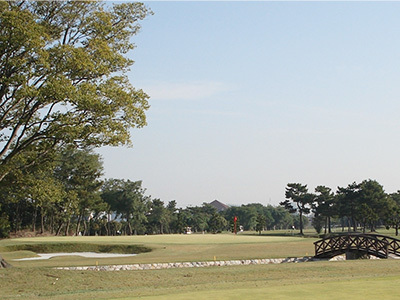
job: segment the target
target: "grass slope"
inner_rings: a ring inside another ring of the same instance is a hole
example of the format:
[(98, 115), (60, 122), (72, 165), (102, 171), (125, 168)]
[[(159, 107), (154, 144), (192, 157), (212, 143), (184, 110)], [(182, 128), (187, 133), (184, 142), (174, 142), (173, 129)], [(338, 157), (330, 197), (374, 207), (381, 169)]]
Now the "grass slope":
[[(367, 260), (336, 262), (316, 262), (293, 264), (223, 267), (137, 271), (101, 272), (56, 270), (50, 267), (61, 265), (94, 265), (97, 260), (99, 264), (119, 264), (144, 262), (213, 260), (214, 256), (218, 259), (234, 259), (279, 257), (313, 255), (313, 239), (292, 237), (241, 236), (225, 235), (176, 235), (125, 237), (59, 237), (4, 240), (0, 241), (0, 253), (16, 267), (0, 270), (0, 299), (7, 299), (148, 299), (304, 299), (364, 299), (368, 298), (393, 299), (398, 297), (396, 292), (400, 283), (400, 260)], [(105, 259), (85, 259), (77, 257), (57, 257), (48, 261), (14, 262), (10, 259), (36, 254), (30, 251), (6, 251), (7, 247), (28, 244), (70, 244), (75, 242), (89, 244), (140, 245), (151, 248), (153, 252), (143, 253), (133, 258)]]
[[(7, 261), (17, 267), (45, 267), (68, 266), (120, 264), (147, 263), (194, 261), (208, 261), (216, 259), (221, 260), (262, 258), (274, 258), (313, 255), (314, 248), (313, 243), (314, 239), (307, 239), (296, 237), (280, 237), (252, 236), (227, 234), (215, 235), (208, 234), (200, 235), (169, 235), (135, 236), (103, 237), (57, 237), (23, 238), (0, 241), (0, 252)], [(65, 248), (73, 249), (70, 244), (75, 242), (77, 246), (84, 244), (96, 246), (101, 245), (120, 245), (142, 247), (151, 249), (151, 252), (143, 253), (134, 257), (120, 258), (109, 258), (95, 259), (75, 257), (66, 258), (62, 257), (53, 258), (49, 260), (12, 262), (13, 259), (36, 256), (33, 251), (27, 251), (40, 244), (42, 248), (50, 247), (54, 249), (53, 245), (60, 245), (60, 250), (54, 252), (65, 252)], [(19, 249), (27, 249), (23, 251), (9, 251), (8, 249)]]

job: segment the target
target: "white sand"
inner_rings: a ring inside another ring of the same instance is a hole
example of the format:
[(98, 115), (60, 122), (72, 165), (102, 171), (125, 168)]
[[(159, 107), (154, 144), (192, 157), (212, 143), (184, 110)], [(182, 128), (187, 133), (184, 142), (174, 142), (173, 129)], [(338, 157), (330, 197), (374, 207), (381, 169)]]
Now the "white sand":
[(124, 257), (128, 257), (137, 255), (135, 254), (127, 254), (107, 253), (83, 252), (72, 252), (70, 253), (54, 253), (36, 254), (40, 257), (34, 257), (18, 259), (13, 259), (16, 261), (36, 260), (40, 260), (49, 259), (53, 257), (62, 256), (79, 256), (89, 258), (105, 258)]

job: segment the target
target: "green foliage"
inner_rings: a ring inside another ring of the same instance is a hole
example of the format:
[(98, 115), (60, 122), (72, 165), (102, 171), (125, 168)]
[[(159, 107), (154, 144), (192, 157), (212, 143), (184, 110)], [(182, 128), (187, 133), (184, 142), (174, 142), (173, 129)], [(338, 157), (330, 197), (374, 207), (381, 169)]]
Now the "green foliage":
[(257, 222), (257, 218), (260, 214), (265, 218), (265, 222), (264, 227), (270, 230), (273, 229), (287, 229), (293, 225), (293, 216), (287, 211), (281, 207), (275, 207), (270, 205), (264, 206), (258, 203), (253, 203), (251, 204), (243, 205), (239, 207), (235, 206), (230, 207), (222, 213), (225, 218), (230, 221), (231, 230), (233, 231), (233, 220), (235, 216), (238, 218), (237, 223), (237, 230), (239, 230), (239, 226), (243, 226), (245, 230), (256, 230)]
[(396, 232), (396, 236), (398, 235), (398, 231), (400, 224), (400, 191), (395, 192), (397, 193), (393, 193), (388, 196), (388, 210), (386, 216), (385, 214), (385, 219), (388, 227), (391, 226), (395, 227)]
[(126, 220), (127, 232), (130, 235), (135, 234), (141, 234), (145, 233), (145, 225), (147, 222), (147, 214), (150, 210), (150, 197), (145, 196), (145, 190), (141, 186), (141, 181), (133, 182), (129, 180), (109, 179), (103, 185), (101, 197), (109, 206), (109, 212), (115, 212), (120, 215)]
[(11, 229), (8, 219), (5, 214), (1, 215), (0, 216), (0, 238), (5, 238), (9, 237), (10, 227)]
[(315, 214), (312, 220), (312, 225), (317, 233), (320, 234), (321, 234), (323, 226), (324, 226), (324, 222), (325, 218), (321, 215)]
[(69, 225), (73, 217), (81, 212), (89, 214), (88, 209), (94, 210), (101, 199), (98, 195), (100, 184), (99, 178), (101, 174), (102, 164), (98, 155), (94, 154), (89, 150), (80, 150), (70, 147), (60, 148), (58, 152), (52, 155), (53, 160), (44, 161), (39, 165), (33, 165), (28, 168), (17, 169), (8, 173), (0, 183), (0, 192), (4, 210), (7, 214), (13, 230), (17, 231), (25, 228), (29, 225), (34, 233), (36, 229), (36, 225), (40, 224), (40, 232), (43, 233), (46, 229), (57, 234), (64, 228), (66, 235), (69, 231)]
[(209, 230), (213, 233), (220, 233), (225, 230), (227, 229), (228, 222), (227, 221), (224, 217), (217, 213), (215, 213), (211, 218), (208, 223)]
[(264, 215), (260, 214), (258, 214), (257, 217), (256, 231), (261, 235), (261, 232), (265, 229), (266, 223), (266, 217)]
[(38, 163), (38, 156), (46, 154), (58, 144), (73, 144), (81, 146), (120, 145), (130, 144), (130, 128), (135, 127), (139, 128), (146, 125), (145, 111), (149, 108), (147, 95), (141, 90), (135, 89), (127, 80), (126, 72), (134, 62), (125, 56), (134, 47), (130, 38), (137, 33), (140, 28), (139, 22), (152, 12), (141, 3), (128, 3), (118, 4), (108, 7), (96, 1), (4, 1), (0, 3), (0, 79), (2, 83), (0, 90), (0, 104), (2, 108), (0, 115), (0, 180), (14, 168), (19, 156), (27, 151), (36, 151), (36, 155), (29, 156), (28, 165)]
[(80, 230), (81, 222), (87, 218), (94, 211), (104, 211), (106, 207), (100, 196), (100, 188), (102, 184), (100, 180), (103, 169), (102, 162), (99, 155), (94, 153), (89, 149), (78, 150), (73, 147), (66, 147), (60, 152), (54, 172), (54, 176), (63, 186), (64, 196), (58, 204), (57, 209), (54, 213), (60, 218), (66, 220), (65, 233), (67, 235), (69, 231), (69, 222), (72, 216), (77, 214), (78, 220), (76, 230), (76, 235)]
[(164, 232), (164, 228), (168, 228), (168, 225), (170, 220), (170, 216), (169, 212), (164, 206), (164, 202), (159, 199), (153, 199), (151, 202), (150, 206), (150, 210), (148, 215), (147, 218), (152, 233), (156, 233), (163, 234)]
[[(303, 234), (303, 214), (308, 214), (310, 211), (310, 206), (313, 201), (314, 196), (308, 193), (307, 185), (303, 185), (298, 183), (289, 183), (286, 188), (285, 195), (287, 199), (279, 204), (281, 205), (291, 213), (299, 212), (299, 222), (300, 234)], [(292, 205), (295, 204), (295, 206)]]
[(373, 232), (375, 230), (376, 222), (380, 219), (384, 220), (389, 218), (388, 214), (390, 211), (390, 202), (388, 197), (384, 191), (382, 186), (377, 181), (371, 180), (364, 180), (361, 184), (354, 183), (350, 184), (345, 188), (338, 187), (338, 206), (339, 216), (346, 217), (351, 221), (354, 231), (357, 231), (357, 224), (361, 222), (364, 232), (368, 224)]
[(328, 233), (331, 233), (331, 218), (335, 215), (337, 215), (337, 208), (335, 205), (337, 199), (334, 194), (329, 187), (323, 186), (317, 186), (315, 189), (316, 194), (312, 205), (315, 218), (314, 217), (313, 225), (319, 235), (321, 232), (324, 220), (324, 218), (327, 223)]
[(186, 216), (187, 220), (186, 222), (187, 226), (191, 227), (193, 232), (203, 232), (209, 229), (209, 222), (212, 217), (217, 213), (216, 209), (212, 206), (204, 202), (202, 206), (190, 207), (187, 208), (187, 214)]

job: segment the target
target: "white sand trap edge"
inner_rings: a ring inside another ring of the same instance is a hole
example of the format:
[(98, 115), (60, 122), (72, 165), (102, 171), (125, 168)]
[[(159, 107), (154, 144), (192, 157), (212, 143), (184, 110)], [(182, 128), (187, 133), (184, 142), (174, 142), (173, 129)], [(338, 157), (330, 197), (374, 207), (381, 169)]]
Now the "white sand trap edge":
[(136, 254), (126, 254), (110, 253), (106, 253), (84, 252), (71, 252), (69, 253), (52, 253), (36, 254), (40, 257), (32, 257), (28, 258), (14, 259), (14, 261), (38, 260), (42, 260), (49, 259), (53, 257), (66, 256), (79, 256), (89, 258), (108, 258), (127, 257), (136, 256)]

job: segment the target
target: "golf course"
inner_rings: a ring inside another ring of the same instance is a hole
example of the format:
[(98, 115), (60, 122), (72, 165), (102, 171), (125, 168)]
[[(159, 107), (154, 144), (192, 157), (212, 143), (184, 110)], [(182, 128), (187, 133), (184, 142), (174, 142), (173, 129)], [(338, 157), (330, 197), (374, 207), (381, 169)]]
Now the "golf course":
[[(194, 234), (192, 235), (165, 235), (98, 237), (46, 237), (5, 239), (0, 241), (0, 255), (14, 267), (0, 270), (0, 281), (1, 299), (202, 299), (330, 299), (334, 298), (351, 299), (363, 299), (372, 297), (388, 299), (395, 299), (400, 281), (400, 261), (393, 259), (338, 261), (317, 261), (313, 262), (209, 267), (197, 268), (176, 268), (157, 270), (115, 271), (65, 270), (55, 269), (59, 267), (120, 265), (159, 263), (194, 262), (221, 260), (240, 260), (313, 256), (315, 239), (292, 236), (279, 236), (219, 234)], [(37, 257), (37, 253), (78, 252), (84, 251), (122, 253), (131, 253), (136, 252), (137, 256), (97, 258), (74, 256), (61, 256), (40, 260), (17, 260), (22, 258)]]

